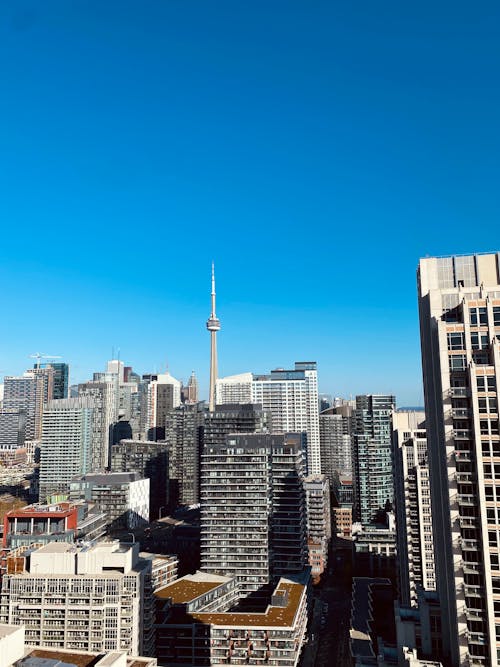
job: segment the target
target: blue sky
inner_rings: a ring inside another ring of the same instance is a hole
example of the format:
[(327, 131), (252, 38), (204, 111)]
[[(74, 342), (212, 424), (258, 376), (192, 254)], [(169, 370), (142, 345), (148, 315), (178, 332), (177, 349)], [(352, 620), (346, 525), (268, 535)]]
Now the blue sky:
[(1, 287), (0, 374), (22, 372), (34, 351), (60, 355), (71, 363), (73, 380), (82, 380), (103, 366), (113, 347), (141, 373), (165, 367), (185, 380), (194, 368), (206, 392), (209, 344), (205, 323), (209, 313), (210, 261), (216, 262), (220, 319), (219, 364), (221, 375), (291, 365), (296, 360), (318, 360), (321, 391), (342, 395), (394, 391), (400, 404), (422, 404), (415, 272), (419, 256), (498, 249), (500, 131), (499, 44), (500, 4), (429, 3), (261, 0), (55, 1), (4, 0), (0, 7), (0, 283)]

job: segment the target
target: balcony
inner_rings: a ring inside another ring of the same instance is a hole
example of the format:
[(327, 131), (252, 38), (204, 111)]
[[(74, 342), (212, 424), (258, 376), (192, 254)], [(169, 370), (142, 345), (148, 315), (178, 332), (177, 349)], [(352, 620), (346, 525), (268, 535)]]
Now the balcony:
[(477, 499), (475, 495), (471, 494), (457, 494), (457, 500), (459, 505), (468, 506), (476, 506), (477, 504)]
[(468, 450), (455, 450), (455, 460), (458, 462), (469, 462), (469, 464), (472, 460), (472, 452)]
[(470, 429), (453, 429), (452, 433), (453, 435), (454, 440), (470, 440), (472, 436), (472, 430)]
[(469, 397), (470, 395), (470, 389), (467, 387), (451, 387), (449, 391), (452, 398), (460, 398)]
[(461, 545), (462, 550), (470, 550), (474, 551), (478, 550), (479, 546), (479, 540), (475, 539), (461, 539), (460, 543)]

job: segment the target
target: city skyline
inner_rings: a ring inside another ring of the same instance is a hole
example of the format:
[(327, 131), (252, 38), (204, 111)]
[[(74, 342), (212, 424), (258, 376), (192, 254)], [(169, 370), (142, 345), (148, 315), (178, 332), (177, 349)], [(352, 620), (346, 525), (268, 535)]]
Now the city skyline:
[[(54, 1), (42, 11), (30, 2), (5, 4), (0, 25), (0, 57), (5, 63), (2, 92), (8, 103), (0, 107), (3, 135), (0, 268), (4, 328), (0, 334), (0, 374), (23, 372), (28, 356), (37, 350), (59, 355), (71, 364), (74, 381), (83, 381), (109, 358), (113, 347), (142, 373), (169, 367), (175, 376), (186, 380), (194, 367), (200, 379), (201, 396), (208, 396), (206, 281), (211, 259), (217, 266), (219, 309), (224, 325), (219, 337), (219, 375), (224, 376), (246, 371), (262, 372), (300, 358), (318, 361), (320, 391), (342, 395), (377, 392), (396, 395), (399, 405), (423, 405), (414, 275), (420, 257), (487, 251), (500, 211), (498, 179), (500, 92), (495, 85), (500, 59), (495, 30), (500, 8), (492, 5), (473, 13), (466, 5), (404, 6), (399, 3), (340, 7), (329, 3), (264, 3), (152, 3), (146, 9), (131, 1), (101, 5)], [(255, 323), (265, 323), (265, 336), (255, 330)]]

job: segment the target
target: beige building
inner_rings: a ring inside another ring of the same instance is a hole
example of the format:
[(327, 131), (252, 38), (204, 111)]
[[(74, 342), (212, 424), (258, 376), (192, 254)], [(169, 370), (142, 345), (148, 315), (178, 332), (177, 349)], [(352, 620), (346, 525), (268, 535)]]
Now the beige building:
[(140, 559), (138, 555), (138, 545), (128, 546), (117, 542), (78, 546), (60, 542), (54, 542), (27, 552), (23, 556), (7, 557), (7, 573), (3, 576), (0, 597), (0, 622), (26, 627), (26, 643), (53, 649), (84, 650), (93, 652), (126, 651), (129, 655), (152, 654), (154, 645), (151, 573), (151, 561)]
[(442, 615), (444, 661), (454, 667), (497, 665), (500, 660), (500, 445), (497, 384), (500, 373), (500, 254), (484, 254), (421, 259), (418, 271), (419, 304), (426, 421), (435, 541), (436, 580)]

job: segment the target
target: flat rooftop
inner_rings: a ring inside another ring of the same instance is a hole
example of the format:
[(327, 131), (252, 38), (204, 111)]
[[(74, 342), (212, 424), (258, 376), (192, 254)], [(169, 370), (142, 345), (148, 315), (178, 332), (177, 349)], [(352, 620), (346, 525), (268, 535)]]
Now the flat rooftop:
[[(272, 595), (286, 595), (286, 606), (274, 606), (270, 604), (264, 613), (222, 612), (186, 612), (182, 609), (173, 610), (172, 624), (188, 624), (194, 620), (207, 624), (224, 627), (260, 627), (264, 628), (273, 627), (292, 627), (305, 589), (305, 585), (281, 579)], [(178, 605), (187, 604), (195, 599), (219, 586), (231, 578), (198, 572), (194, 575), (188, 575), (156, 591), (155, 595), (161, 599), (171, 598), (173, 603)]]
[(159, 589), (155, 592), (155, 596), (161, 599), (171, 599), (173, 605), (186, 604), (230, 581), (233, 578), (201, 572), (197, 572), (194, 574), (187, 575)]
[(274, 595), (284, 593), (288, 595), (287, 603), (283, 607), (269, 605), (264, 613), (250, 613), (228, 612), (223, 613), (201, 612), (191, 614), (192, 618), (196, 619), (205, 624), (224, 627), (260, 627), (264, 628), (275, 627), (284, 627), (288, 628), (292, 627), (304, 592), (305, 587), (301, 584), (294, 583), (281, 580), (274, 592)]

